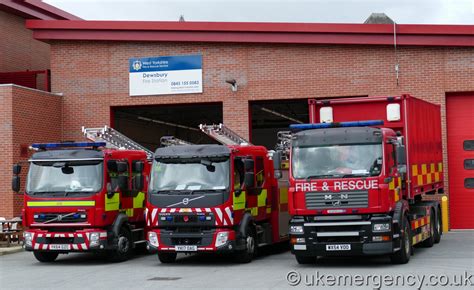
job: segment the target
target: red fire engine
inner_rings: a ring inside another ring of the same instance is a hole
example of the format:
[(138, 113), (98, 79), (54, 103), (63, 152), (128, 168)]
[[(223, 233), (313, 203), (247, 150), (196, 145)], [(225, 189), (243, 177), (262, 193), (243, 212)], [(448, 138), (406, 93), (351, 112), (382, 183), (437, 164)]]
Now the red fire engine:
[(299, 263), (315, 263), (317, 256), (366, 255), (389, 254), (393, 263), (408, 263), (415, 244), (431, 247), (441, 239), (441, 210), (438, 202), (425, 200), (425, 196), (443, 193), (443, 178), (440, 107), (407, 95), (392, 97), (373, 97), (325, 100), (310, 100), (310, 124), (299, 124), (290, 126), (295, 132), (291, 133), (289, 207), (292, 218), (290, 222), (290, 232), (292, 251)]
[[(145, 180), (148, 176), (150, 168), (145, 149), (111, 128), (98, 128), (82, 129), (87, 137), (96, 141), (107, 141), (103, 142), (57, 143), (35, 144), (31, 147), (39, 152), (34, 153), (29, 161), (29, 167), (24, 198), (23, 225), (28, 228), (24, 233), (24, 246), (27, 251), (33, 251), (35, 258), (41, 262), (52, 262), (61, 254), (72, 252), (105, 251), (111, 261), (122, 261), (127, 259), (137, 244), (146, 243), (144, 230), (145, 226), (144, 211), (147, 185)], [(14, 165), (12, 186), (14, 191), (19, 192), (21, 165)], [(121, 150), (105, 148), (106, 143), (108, 147), (125, 149)], [(147, 152), (150, 158), (152, 152)]]
[(155, 153), (151, 172), (147, 205), (148, 247), (150, 251), (157, 251), (159, 260), (163, 263), (174, 262), (178, 253), (208, 253), (223, 252), (234, 253), (236, 261), (245, 263), (251, 261), (259, 246), (268, 245), (288, 240), (288, 226), (289, 216), (287, 204), (287, 182), (282, 178), (280, 182), (275, 178), (273, 163), (270, 157), (270, 153), (265, 147), (252, 145), (221, 124), (220, 125), (200, 126), (201, 130), (225, 145), (191, 145), (171, 139), (164, 140), (166, 145), (180, 145), (158, 148)]

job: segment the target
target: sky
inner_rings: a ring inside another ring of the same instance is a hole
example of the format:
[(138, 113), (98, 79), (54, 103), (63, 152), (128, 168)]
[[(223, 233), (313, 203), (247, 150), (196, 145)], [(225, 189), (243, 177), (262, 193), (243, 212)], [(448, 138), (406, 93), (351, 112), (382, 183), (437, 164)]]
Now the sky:
[(45, 2), (87, 20), (135, 20), (158, 21), (177, 21), (183, 14), (185, 21), (213, 21), (236, 22), (297, 22), (320, 23), (363, 23), (372, 12), (385, 13), (397, 23), (402, 24), (474, 24), (474, 0), (314, 0), (118, 0), (42, 0)]

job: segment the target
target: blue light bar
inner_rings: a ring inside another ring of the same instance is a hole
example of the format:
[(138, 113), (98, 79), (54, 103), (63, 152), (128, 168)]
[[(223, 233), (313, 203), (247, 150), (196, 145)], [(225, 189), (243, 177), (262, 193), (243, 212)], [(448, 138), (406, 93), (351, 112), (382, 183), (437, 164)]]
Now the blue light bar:
[(372, 126), (383, 125), (385, 121), (381, 120), (366, 120), (364, 121), (358, 121), (344, 122), (326, 123), (304, 124), (292, 124), (290, 125), (290, 129), (304, 130), (313, 129), (335, 128), (338, 127), (359, 127)]
[(58, 148), (73, 147), (77, 148), (92, 147), (104, 147), (106, 146), (106, 142), (65, 142), (63, 143), (35, 143), (31, 145), (32, 148), (39, 149), (47, 149)]

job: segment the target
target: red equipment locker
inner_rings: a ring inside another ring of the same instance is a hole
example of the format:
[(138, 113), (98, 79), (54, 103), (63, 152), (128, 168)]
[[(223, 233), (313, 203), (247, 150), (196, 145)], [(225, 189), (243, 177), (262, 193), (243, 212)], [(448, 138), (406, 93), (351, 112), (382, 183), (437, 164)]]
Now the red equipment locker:
[(472, 212), (474, 209), (474, 92), (469, 93), (448, 95), (446, 99), (447, 121), (448, 166), (449, 180), (450, 216), (450, 224), (452, 229), (474, 229), (474, 216)]

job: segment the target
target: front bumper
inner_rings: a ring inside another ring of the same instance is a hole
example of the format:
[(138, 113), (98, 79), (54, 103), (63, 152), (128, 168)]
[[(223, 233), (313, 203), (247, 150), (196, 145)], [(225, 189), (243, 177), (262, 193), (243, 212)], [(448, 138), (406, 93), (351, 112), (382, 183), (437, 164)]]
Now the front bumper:
[[(291, 241), (291, 253), (301, 256), (352, 256), (392, 254), (396, 248), (394, 245), (398, 243), (393, 232), (394, 231), (391, 216), (384, 216), (369, 216), (356, 220), (344, 220), (340, 218), (333, 220), (327, 219), (315, 221), (314, 217), (303, 217), (293, 218), (290, 222), (290, 226), (302, 226), (304, 232), (300, 233), (290, 233)], [(388, 223), (391, 225), (389, 230), (381, 232), (373, 232), (373, 226), (376, 223)]]
[(30, 229), (24, 232), (24, 248), (28, 251), (46, 251), (66, 253), (69, 252), (79, 252), (103, 250), (107, 249), (107, 232), (101, 229), (94, 229), (80, 230), (72, 232), (52, 232), (45, 230)]
[[(232, 252), (245, 246), (246, 245), (238, 245), (236, 238), (235, 231), (226, 229), (219, 229), (185, 232), (170, 231), (161, 229), (154, 229), (150, 231), (153, 232), (157, 235), (158, 241), (158, 245), (151, 243), (148, 234), (147, 245), (148, 250), (153, 253), (158, 251), (169, 252), (181, 252), (185, 253), (208, 252)], [(228, 232), (227, 240), (223, 243), (216, 243), (218, 233)], [(185, 250), (180, 246), (185, 246), (193, 250)]]

